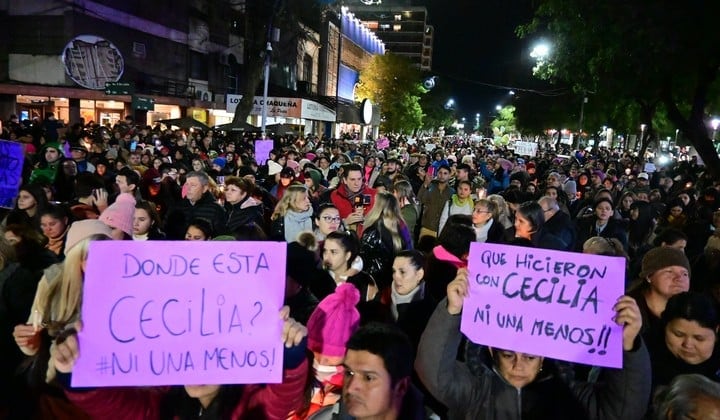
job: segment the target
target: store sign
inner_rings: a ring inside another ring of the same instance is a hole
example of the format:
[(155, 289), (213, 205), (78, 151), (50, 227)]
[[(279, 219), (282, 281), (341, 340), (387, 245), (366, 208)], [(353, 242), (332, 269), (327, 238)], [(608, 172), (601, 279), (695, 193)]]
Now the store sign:
[(153, 98), (144, 97), (138, 96), (132, 96), (132, 108), (138, 110), (153, 111), (155, 107), (155, 103)]
[[(316, 102), (306, 99), (282, 97), (268, 97), (267, 114), (268, 117), (278, 117), (301, 118), (313, 120), (328, 121), (335, 121), (335, 114), (334, 110)], [(226, 97), (226, 111), (234, 114), (237, 107), (243, 95), (236, 95), (228, 94)], [(263, 97), (255, 96), (250, 115), (262, 115)]]
[(336, 121), (336, 116), (334, 110), (328, 107), (313, 101), (305, 99), (302, 99), (302, 110), (301, 114), (302, 118), (306, 119), (324, 121)]
[(81, 35), (74, 38), (64, 47), (61, 57), (67, 75), (77, 84), (86, 88), (99, 90), (106, 89), (106, 82), (117, 82), (121, 77), (124, 71), (124, 59), (119, 49), (111, 42), (106, 39), (93, 35)]

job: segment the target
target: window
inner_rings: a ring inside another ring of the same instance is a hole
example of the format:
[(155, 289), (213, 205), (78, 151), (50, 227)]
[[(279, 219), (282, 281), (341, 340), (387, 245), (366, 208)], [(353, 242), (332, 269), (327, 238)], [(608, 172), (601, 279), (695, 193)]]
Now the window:
[(400, 24), (394, 24), (393, 27), (393, 31), (397, 32), (401, 31), (402, 27), (402, 25)]
[(402, 16), (401, 14), (398, 14), (394, 15), (394, 20), (396, 21), (400, 21), (402, 20)]
[(313, 59), (309, 54), (305, 54), (303, 60), (303, 69), (302, 74), (303, 80), (311, 84), (313, 80)]

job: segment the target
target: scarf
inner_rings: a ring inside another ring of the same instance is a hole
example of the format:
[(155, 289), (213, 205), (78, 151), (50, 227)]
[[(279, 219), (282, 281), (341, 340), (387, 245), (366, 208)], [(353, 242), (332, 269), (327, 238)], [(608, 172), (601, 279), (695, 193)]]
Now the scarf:
[(65, 242), (65, 238), (67, 233), (69, 229), (69, 225), (62, 234), (55, 238), (48, 238), (48, 242), (46, 248), (50, 250), (57, 255), (62, 255)]
[(452, 198), (452, 202), (454, 206), (459, 207), (473, 207), (473, 202), (472, 197), (468, 197), (464, 199), (460, 199), (460, 198), (457, 194), (453, 194), (451, 198)]
[[(424, 282), (421, 282), (418, 286), (409, 293), (405, 295), (401, 295), (396, 291), (395, 287), (391, 287), (391, 293), (392, 305), (390, 305), (392, 314), (395, 321), (397, 321), (399, 316), (397, 308), (398, 305), (412, 302), (416, 300), (421, 300), (424, 296)], [(415, 298), (417, 295), (417, 299)]]
[(360, 196), (362, 195), (364, 190), (364, 186), (356, 193), (351, 192), (347, 186), (346, 184), (343, 184), (346, 194), (347, 198), (354, 207), (354, 203), (355, 197)]
[(296, 241), (299, 234), (306, 231), (313, 232), (312, 219), (313, 210), (311, 206), (307, 211), (299, 212), (289, 210), (284, 217), (284, 221), (285, 227), (284, 231), (285, 235), (285, 240), (289, 243)]
[(139, 235), (133, 234), (133, 240), (138, 241), (145, 241), (149, 239), (149, 232), (141, 235)]

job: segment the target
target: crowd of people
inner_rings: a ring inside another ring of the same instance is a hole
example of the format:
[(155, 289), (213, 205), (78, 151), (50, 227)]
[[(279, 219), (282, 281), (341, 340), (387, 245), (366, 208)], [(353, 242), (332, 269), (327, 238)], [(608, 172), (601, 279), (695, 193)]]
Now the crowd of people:
[[(112, 127), (76, 124), (63, 131), (54, 124), (23, 125), (12, 119), (3, 125), (4, 137), (25, 146), (24, 177), (12, 209), (6, 209), (0, 225), (0, 347), (0, 418), (391, 419), (460, 418), (584, 419), (720, 418), (720, 353), (718, 346), (720, 287), (720, 181), (694, 160), (674, 161), (661, 168), (618, 149), (554, 150), (541, 147), (536, 156), (518, 156), (512, 149), (481, 143), (460, 136), (428, 139), (392, 135), (387, 142), (360, 141), (356, 138), (278, 137), (269, 156), (255, 156), (254, 137), (136, 125), (130, 117)], [(82, 350), (75, 334), (80, 330), (84, 272), (91, 240), (164, 241), (168, 240), (277, 241), (287, 242), (285, 307), (280, 308), (285, 348), (282, 383), (269, 385), (206, 384), (169, 387), (75, 389), (69, 384), (74, 364)], [(626, 294), (617, 298), (613, 320), (623, 328), (623, 369), (598, 368), (471, 343), (460, 333), (460, 314), (469, 289), (467, 268), (471, 243), (483, 242), (621, 257), (626, 260)]]

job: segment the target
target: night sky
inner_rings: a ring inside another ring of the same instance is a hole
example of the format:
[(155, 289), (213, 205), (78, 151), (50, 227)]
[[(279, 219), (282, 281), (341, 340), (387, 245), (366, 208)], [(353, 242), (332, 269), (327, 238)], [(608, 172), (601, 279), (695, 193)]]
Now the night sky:
[(517, 87), (530, 87), (538, 82), (532, 80), (532, 59), (528, 56), (534, 40), (517, 38), (514, 31), (518, 25), (529, 22), (532, 17), (532, 0), (414, 0), (413, 5), (428, 7), (429, 19), (435, 30), (433, 61), (433, 73), (438, 76), (438, 83), (449, 83), (461, 117), (473, 118), (477, 112), (485, 115), (494, 111), (495, 104), (507, 104), (510, 99), (507, 89), (501, 89), (485, 86), (483, 84)]

